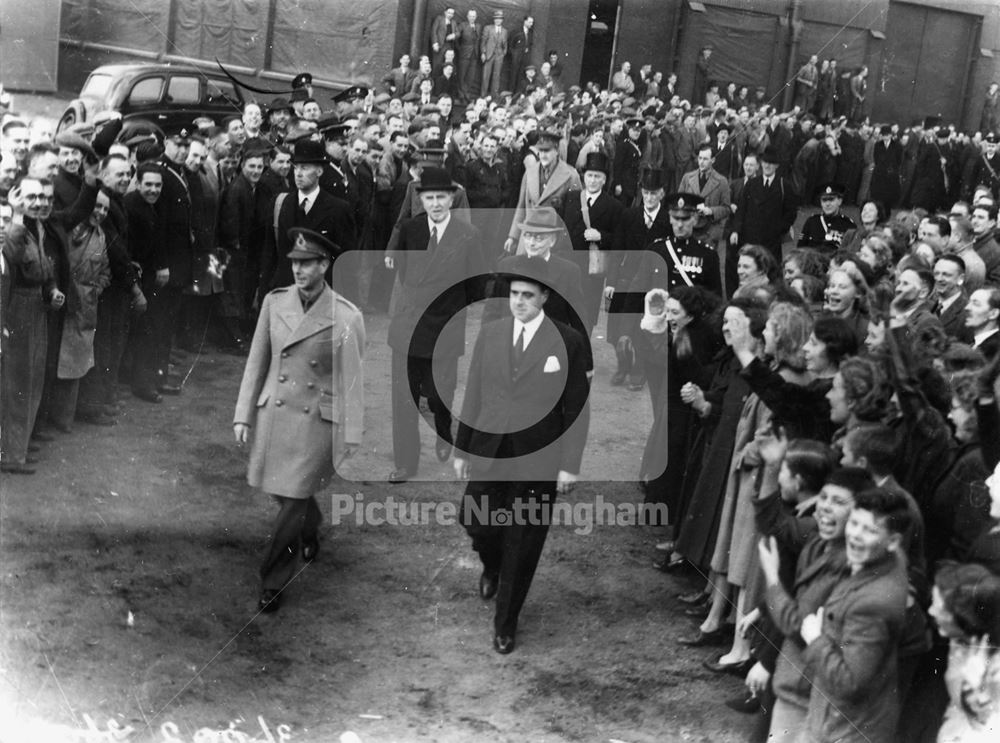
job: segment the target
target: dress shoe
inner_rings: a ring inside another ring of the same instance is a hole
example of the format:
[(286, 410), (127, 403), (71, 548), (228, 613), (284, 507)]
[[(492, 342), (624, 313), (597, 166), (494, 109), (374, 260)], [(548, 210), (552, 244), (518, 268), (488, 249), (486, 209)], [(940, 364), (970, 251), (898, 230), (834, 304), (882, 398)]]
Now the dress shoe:
[(262, 591), (258, 603), (258, 610), (263, 613), (272, 613), (277, 611), (280, 607), (280, 592), (275, 590), (268, 589)]
[(4, 463), (0, 464), (0, 472), (12, 474), (30, 475), (35, 474), (36, 469), (24, 463), (15, 463)]
[(703, 666), (709, 670), (718, 673), (728, 673), (743, 679), (756, 662), (751, 658), (735, 663), (720, 663), (722, 655), (717, 658), (708, 658), (703, 661)]
[(133, 395), (140, 399), (151, 403), (158, 404), (162, 402), (162, 396), (157, 391), (150, 389), (143, 389), (133, 389)]
[(409, 480), (415, 473), (405, 469), (398, 469), (392, 471), (389, 476), (388, 482), (395, 484), (403, 483)]
[(705, 619), (711, 611), (711, 603), (705, 603), (686, 607), (683, 612), (685, 616), (698, 619)]
[(511, 636), (495, 635), (493, 639), (493, 647), (496, 652), (502, 654), (510, 654), (515, 648), (515, 638)]
[(55, 436), (47, 432), (42, 430), (38, 430), (31, 434), (31, 438), (36, 441), (45, 442), (51, 442), (55, 441)]
[(159, 393), (166, 395), (176, 396), (181, 394), (182, 389), (179, 385), (163, 384), (158, 387)]
[(319, 544), (318, 540), (304, 541), (303, 543), (301, 552), (303, 560), (307, 562), (312, 562), (315, 560), (319, 550)]
[(452, 443), (439, 438), (436, 443), (435, 450), (438, 461), (442, 462), (446, 462), (450, 456), (452, 449)]
[(725, 705), (731, 709), (740, 713), (747, 714), (753, 714), (761, 710), (761, 706), (759, 698), (750, 694), (746, 694), (725, 701)]
[(677, 600), (682, 603), (692, 606), (697, 606), (709, 603), (709, 601), (711, 594), (701, 590), (677, 595)]
[(710, 632), (704, 632), (699, 629), (695, 634), (677, 639), (680, 644), (691, 647), (714, 646), (721, 646), (730, 640), (732, 635), (730, 631), (726, 628), (731, 625), (726, 625)]
[(480, 597), (484, 600), (489, 600), (493, 599), (497, 592), (498, 588), (498, 575), (489, 573), (484, 571), (480, 577), (479, 586), (479, 591)]
[(625, 372), (617, 372), (610, 378), (610, 384), (613, 386), (622, 386), (625, 382), (626, 376), (627, 376)]
[(654, 567), (659, 570), (666, 573), (677, 573), (691, 568), (685, 557), (679, 557), (671, 558), (669, 557), (660, 562), (654, 562)]

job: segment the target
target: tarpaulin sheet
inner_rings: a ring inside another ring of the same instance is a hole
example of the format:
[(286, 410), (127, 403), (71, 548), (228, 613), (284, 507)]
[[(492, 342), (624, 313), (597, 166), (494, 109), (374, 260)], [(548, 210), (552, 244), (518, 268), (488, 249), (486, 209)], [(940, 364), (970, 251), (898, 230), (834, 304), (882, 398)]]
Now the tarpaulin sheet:
[(62, 35), (70, 39), (95, 43), (99, 43), (147, 51), (160, 51), (166, 48), (168, 24), (169, 3), (158, 0), (63, 0)]
[[(701, 47), (713, 46), (713, 54), (710, 60), (712, 75), (723, 90), (728, 82), (751, 86), (762, 85), (769, 86), (775, 64), (775, 48), (785, 48), (785, 39), (780, 33), (778, 17), (746, 12), (706, 4), (706, 12), (686, 12), (687, 25), (680, 41), (678, 79), (682, 95), (689, 98), (693, 88), (696, 62)], [(705, 101), (691, 102), (700, 106)]]
[(339, 81), (372, 82), (393, 65), (392, 56), (398, 0), (356, 0), (332, 3), (325, 0), (276, 0), (272, 70), (293, 74), (307, 70), (318, 78)]
[(796, 70), (806, 63), (811, 55), (816, 54), (821, 62), (824, 59), (836, 59), (839, 70), (851, 70), (866, 64), (868, 39), (870, 35), (867, 29), (852, 27), (840, 27), (823, 23), (807, 22), (803, 24)]
[(253, 68), (263, 68), (265, 61), (266, 33), (268, 3), (257, 0), (174, 0), (176, 7), (172, 54), (208, 60), (218, 57), (222, 62)]

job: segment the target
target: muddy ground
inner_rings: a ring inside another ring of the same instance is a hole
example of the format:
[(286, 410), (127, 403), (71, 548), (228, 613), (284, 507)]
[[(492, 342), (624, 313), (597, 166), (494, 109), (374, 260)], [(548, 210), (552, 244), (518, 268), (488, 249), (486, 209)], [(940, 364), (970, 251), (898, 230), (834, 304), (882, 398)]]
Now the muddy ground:
[[(716, 675), (700, 666), (712, 649), (687, 649), (675, 641), (696, 626), (673, 598), (697, 579), (669, 577), (650, 568), (659, 531), (646, 527), (605, 525), (581, 535), (571, 526), (553, 527), (522, 617), (515, 653), (501, 657), (490, 648), (492, 605), (477, 598), (478, 561), (458, 525), (332, 525), (330, 493), (319, 500), (326, 516), (320, 557), (298, 575), (277, 615), (256, 615), (256, 572), (275, 508), (268, 498), (245, 485), (245, 453), (232, 441), (231, 420), (243, 359), (206, 349), (178, 364), (185, 392), (155, 407), (124, 394), (125, 412), (114, 429), (77, 424), (75, 431), (44, 447), (36, 476), (4, 476), (0, 484), (0, 679), (0, 740), (81, 740), (89, 722), (106, 731), (109, 720), (133, 728), (129, 740), (194, 740), (197, 729), (223, 730), (231, 726), (266, 741), (259, 716), (276, 742), (282, 732), (299, 741), (332, 741), (352, 730), (366, 743), (397, 741), (627, 741), (741, 741), (750, 721), (721, 704), (741, 691), (740, 680)], [(358, 481), (337, 483), (330, 492), (363, 495), (365, 501), (457, 502), (462, 489), (446, 466), (425, 459), (421, 472), (429, 481), (392, 486), (379, 481), (392, 469), (385, 318), (368, 317), (366, 432), (363, 450), (349, 468)], [(595, 411), (583, 474), (595, 480), (636, 471), (649, 420), (649, 395), (610, 387), (612, 350), (595, 336), (597, 376), (591, 399)], [(599, 495), (618, 504), (639, 499), (634, 483), (592, 482), (581, 485), (569, 500), (588, 504)]]

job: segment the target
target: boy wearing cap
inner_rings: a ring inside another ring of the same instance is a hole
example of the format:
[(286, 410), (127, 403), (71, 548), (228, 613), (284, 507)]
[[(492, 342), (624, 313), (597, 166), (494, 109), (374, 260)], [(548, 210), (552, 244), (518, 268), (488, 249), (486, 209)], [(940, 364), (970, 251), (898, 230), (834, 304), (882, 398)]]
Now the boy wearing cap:
[(820, 186), (820, 200), (821, 212), (805, 219), (797, 247), (811, 247), (819, 249), (821, 253), (829, 255), (835, 252), (848, 242), (846, 238), (849, 232), (856, 230), (855, 222), (840, 211), (844, 195), (844, 189), (841, 184), (829, 182)]
[(277, 611), (285, 585), (294, 577), (299, 552), (307, 563), (315, 559), (319, 548), (318, 529), (323, 517), (313, 496), (331, 480), (337, 465), (361, 444), (364, 410), (362, 361), (365, 343), (365, 327), (360, 310), (334, 292), (323, 279), (339, 247), (318, 233), (295, 227), (288, 232), (294, 285), (272, 291), (264, 299), (240, 387), (233, 424), (237, 444), (250, 444), (247, 483), (275, 497), (280, 508), (260, 573), (262, 583), (258, 609), (263, 612)]

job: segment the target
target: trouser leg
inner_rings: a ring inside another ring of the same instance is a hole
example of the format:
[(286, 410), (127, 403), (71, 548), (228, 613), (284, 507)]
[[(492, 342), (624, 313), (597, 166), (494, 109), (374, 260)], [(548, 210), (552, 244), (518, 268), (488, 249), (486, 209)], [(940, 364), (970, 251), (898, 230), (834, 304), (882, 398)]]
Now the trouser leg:
[(411, 359), (405, 354), (393, 350), (392, 355), (391, 382), (391, 395), (394, 463), (396, 468), (415, 473), (419, 466), (420, 446), (417, 400), (420, 392), (420, 376), (411, 369)]
[(315, 505), (314, 499), (303, 499), (275, 496), (279, 504), (279, 511), (273, 524), (272, 535), (265, 558), (260, 567), (260, 573), (263, 590), (281, 590), (293, 577), (302, 536), (310, 506), (310, 500)]

